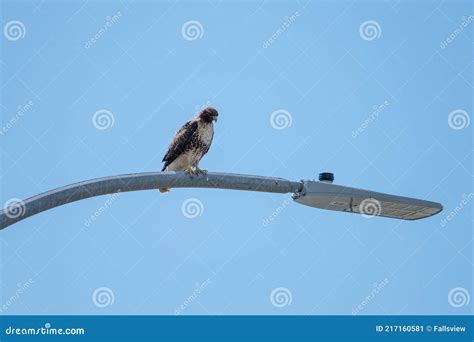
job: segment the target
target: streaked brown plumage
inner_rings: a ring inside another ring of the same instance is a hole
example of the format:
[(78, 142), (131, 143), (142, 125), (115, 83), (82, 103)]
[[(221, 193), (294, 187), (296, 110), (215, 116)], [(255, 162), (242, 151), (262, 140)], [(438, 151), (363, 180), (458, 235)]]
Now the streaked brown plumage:
[[(199, 168), (199, 163), (203, 156), (208, 152), (212, 142), (214, 133), (213, 126), (213, 121), (217, 121), (218, 114), (217, 110), (211, 107), (207, 107), (200, 112), (197, 117), (187, 122), (177, 133), (169, 146), (168, 150), (163, 159), (164, 165), (162, 171), (184, 171), (190, 176), (201, 173), (206, 173), (206, 171)], [(162, 188), (159, 192), (166, 192), (170, 189)]]

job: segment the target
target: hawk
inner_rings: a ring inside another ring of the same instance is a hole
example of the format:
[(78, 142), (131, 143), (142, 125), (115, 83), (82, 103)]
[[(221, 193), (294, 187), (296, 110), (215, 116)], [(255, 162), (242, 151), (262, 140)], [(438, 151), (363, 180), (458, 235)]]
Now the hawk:
[[(209, 150), (212, 143), (214, 134), (213, 121), (217, 121), (218, 115), (217, 110), (211, 107), (206, 107), (194, 118), (189, 121), (177, 132), (170, 145), (163, 159), (164, 165), (162, 171), (183, 171), (190, 176), (197, 174), (204, 174), (208, 172), (199, 168), (199, 163), (202, 158)], [(168, 188), (161, 188), (159, 192), (169, 192)]]

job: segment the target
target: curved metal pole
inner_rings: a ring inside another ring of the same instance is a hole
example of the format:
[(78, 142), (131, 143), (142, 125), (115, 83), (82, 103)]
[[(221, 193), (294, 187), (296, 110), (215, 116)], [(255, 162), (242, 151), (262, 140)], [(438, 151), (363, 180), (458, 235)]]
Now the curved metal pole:
[(292, 193), (300, 191), (303, 187), (303, 182), (294, 182), (280, 178), (218, 173), (210, 173), (191, 177), (181, 172), (154, 172), (150, 173), (139, 173), (99, 178), (76, 183), (55, 189), (16, 203), (2, 210), (0, 214), (0, 229), (4, 229), (14, 223), (36, 214), (58, 206), (88, 198), (113, 193), (164, 188), (185, 188), (189, 187), (200, 188), (213, 188), (254, 191), (276, 193)]

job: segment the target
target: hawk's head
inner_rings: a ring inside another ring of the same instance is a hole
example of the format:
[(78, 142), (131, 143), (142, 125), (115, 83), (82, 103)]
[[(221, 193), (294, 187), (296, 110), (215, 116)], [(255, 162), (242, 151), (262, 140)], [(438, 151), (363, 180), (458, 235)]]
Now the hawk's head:
[(198, 118), (203, 121), (207, 123), (211, 123), (213, 121), (217, 121), (218, 115), (219, 115), (216, 109), (212, 107), (206, 107), (199, 113)]

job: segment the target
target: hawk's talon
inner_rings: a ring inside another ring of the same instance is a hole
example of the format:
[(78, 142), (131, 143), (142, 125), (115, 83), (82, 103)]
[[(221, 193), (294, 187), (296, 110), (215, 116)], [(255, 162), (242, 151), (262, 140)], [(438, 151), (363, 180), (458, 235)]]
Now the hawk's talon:
[(197, 166), (195, 166), (195, 174), (201, 174), (205, 175), (209, 172), (207, 170), (201, 169)]
[(193, 170), (192, 168), (189, 168), (184, 170), (185, 174), (191, 177), (195, 175), (196, 174)]

